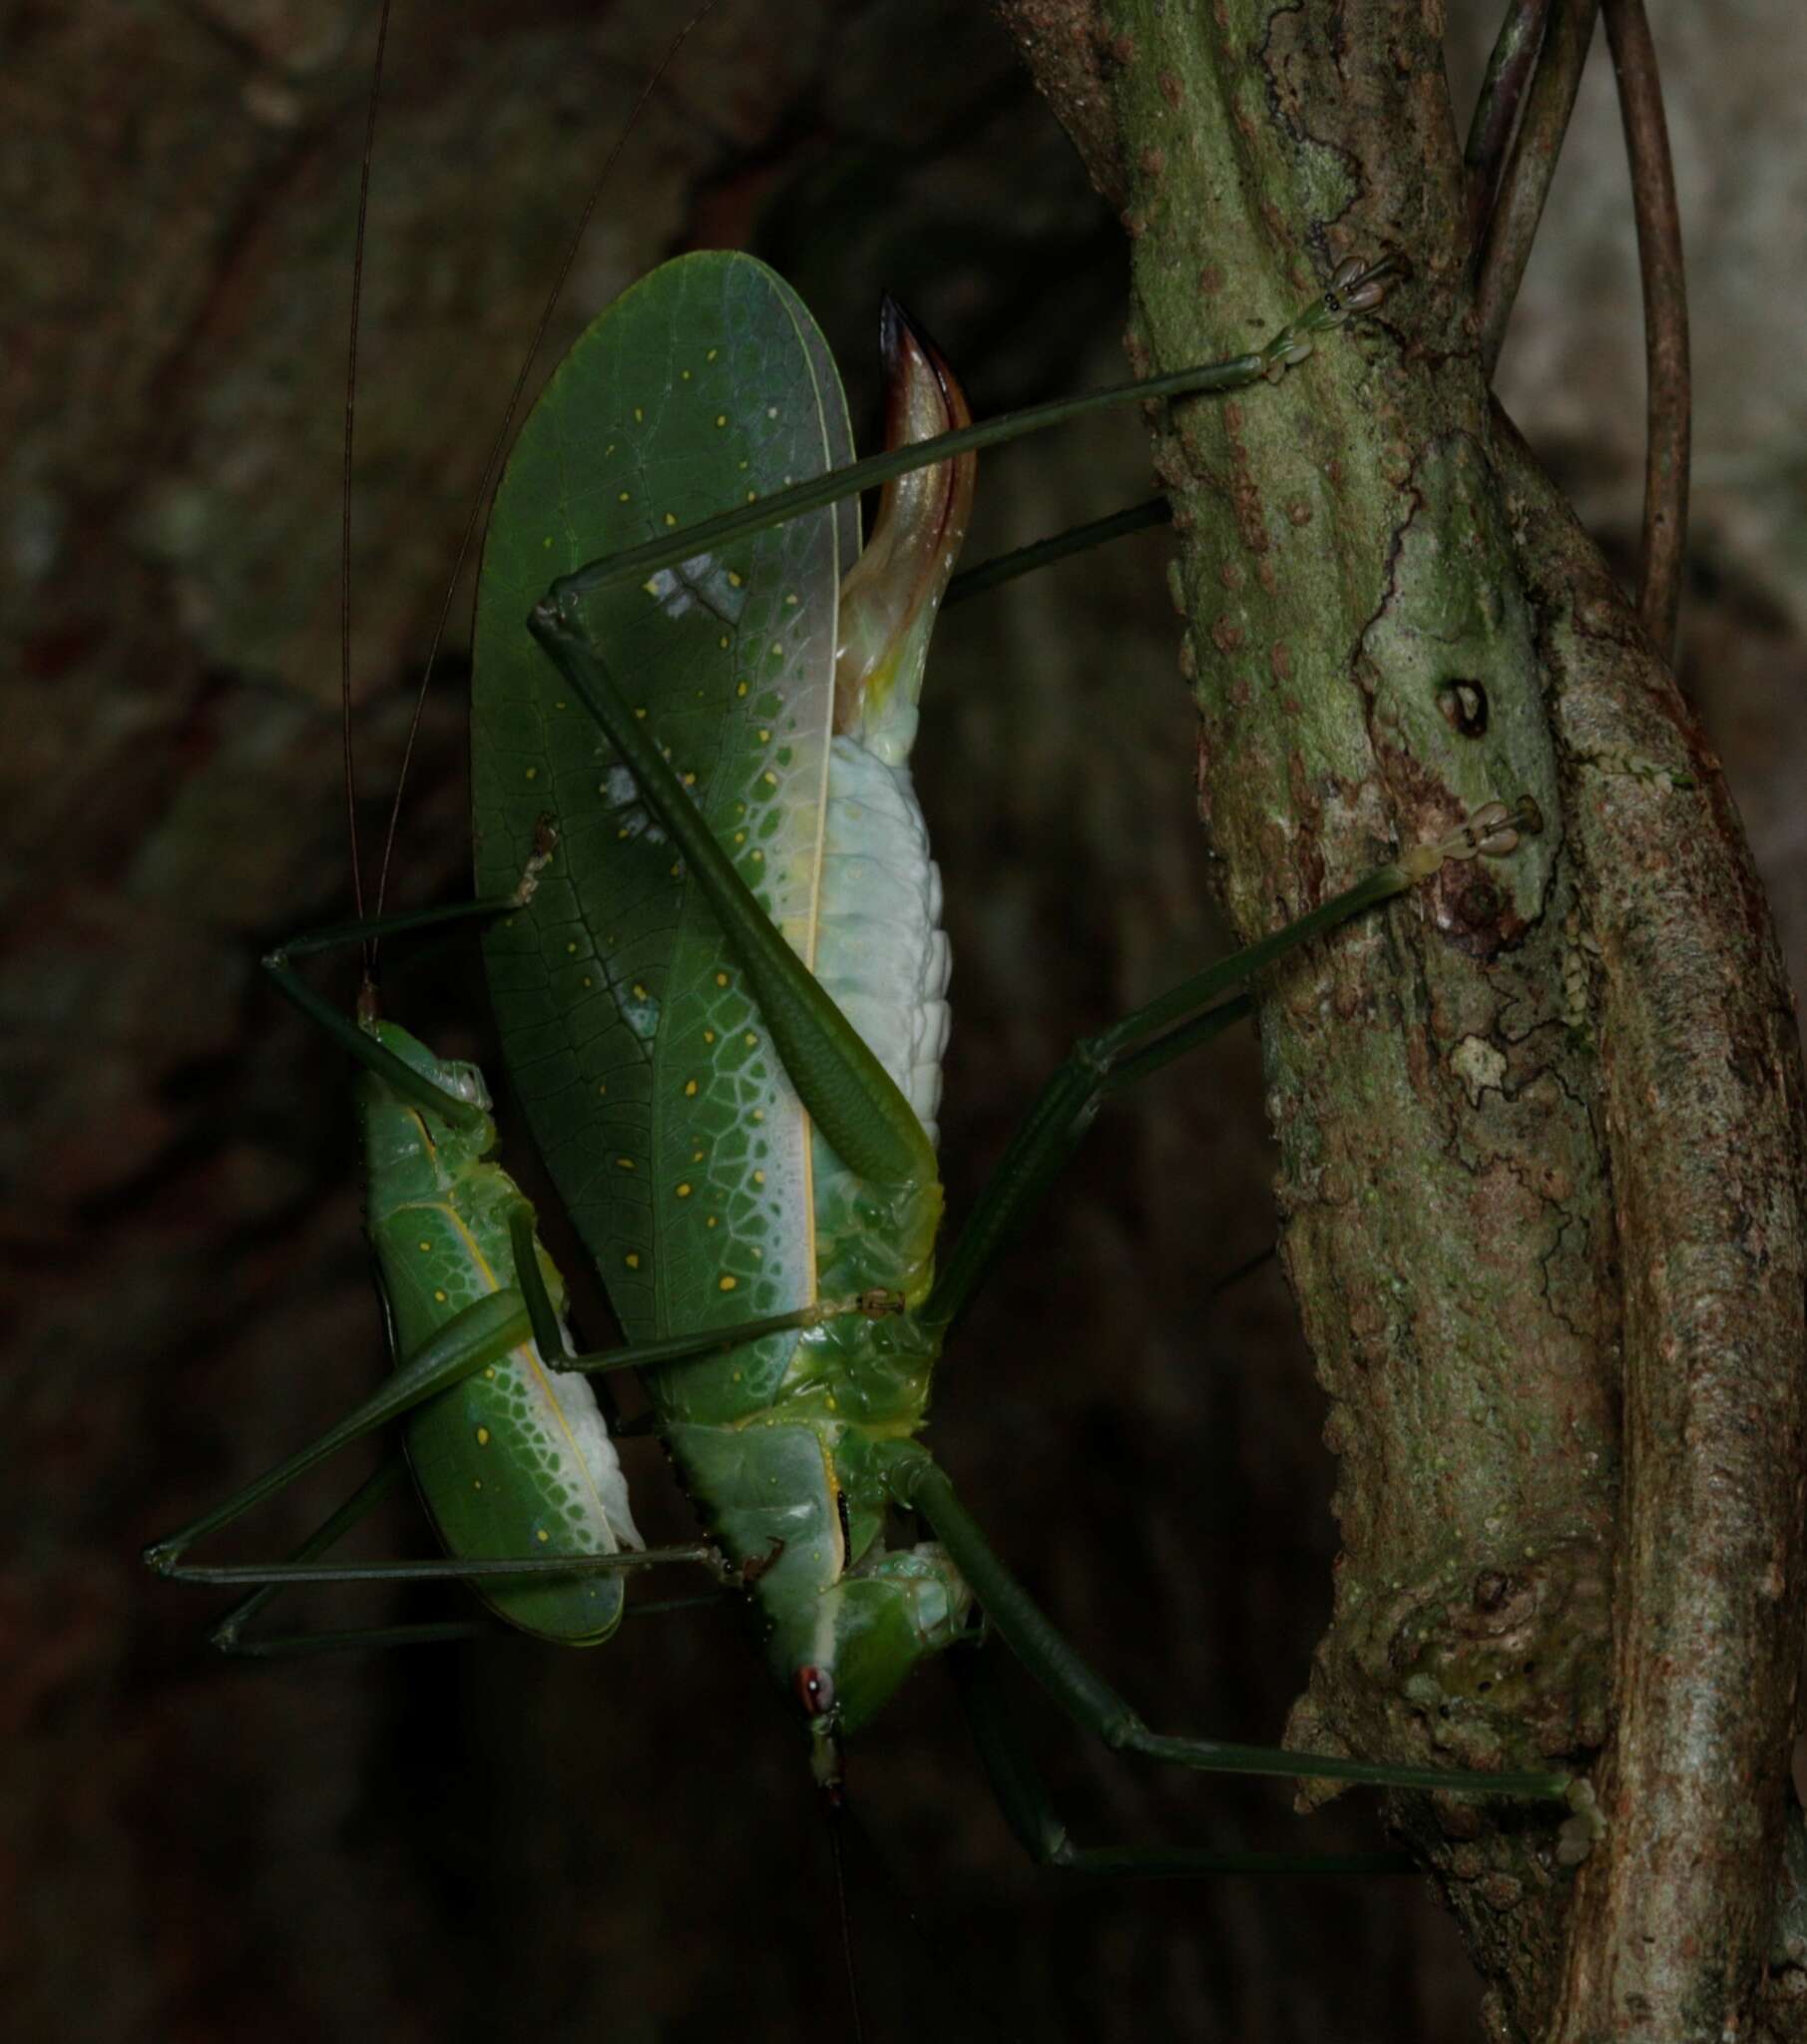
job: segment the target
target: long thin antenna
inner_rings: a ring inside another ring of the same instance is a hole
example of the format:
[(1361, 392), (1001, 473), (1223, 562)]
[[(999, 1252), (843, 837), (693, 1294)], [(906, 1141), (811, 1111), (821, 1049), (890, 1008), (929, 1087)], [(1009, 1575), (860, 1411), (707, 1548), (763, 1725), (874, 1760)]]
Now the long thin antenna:
[[(362, 277), (372, 164), (385, 50), (392, 0), (382, 0), (374, 61), (371, 74), (357, 210), (348, 336), (341, 488), (340, 596), (340, 653), (343, 767), (355, 919), (363, 920), (363, 898), (357, 826), (352, 721), (351, 621), (352, 557), (352, 492), (356, 383)], [(374, 945), (365, 945), (367, 978), (374, 958)]]
[(843, 1828), (847, 1811), (839, 1793), (829, 1792), (827, 1807), (842, 1951), (852, 2017), (852, 2044), (864, 2044), (864, 2031), (858, 1986), (857, 1968), (845, 1866)]
[(463, 532), (426, 657), (390, 812), (378, 878), (375, 913), (382, 910), (404, 792), (434, 669), (448, 625), (451, 607), (467, 555), (491, 500), (503, 456), (530, 375), (601, 196), (649, 101), (692, 32), (712, 11), (718, 0), (703, 0), (671, 41), (636, 100), (625, 125), (596, 177), (567, 245), (554, 281), (514, 383), (503, 418), (488, 455), (476, 495)]

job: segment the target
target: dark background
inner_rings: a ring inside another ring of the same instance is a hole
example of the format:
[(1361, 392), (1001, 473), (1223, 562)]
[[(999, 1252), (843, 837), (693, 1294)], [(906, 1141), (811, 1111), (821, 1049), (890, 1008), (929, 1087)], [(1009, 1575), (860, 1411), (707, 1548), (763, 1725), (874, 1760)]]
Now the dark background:
[[(789, 2036), (846, 2032), (828, 1851), (793, 1728), (731, 1612), (645, 1620), (586, 1656), (515, 1642), (263, 1667), (223, 1665), (198, 1645), (211, 1600), (145, 1578), (136, 1551), (318, 1429), (369, 1388), (382, 1352), (360, 1237), (345, 1070), (259, 984), (259, 949), (349, 908), (337, 766), (336, 440), (370, 6), (338, 0), (85, 0), (0, 7), (0, 349), (4, 868), (5, 1576), (0, 1579), (0, 1951), (15, 2035), (111, 2039)], [(963, 1333), (938, 1393), (936, 1445), (1005, 1551), (1095, 1661), (1161, 1727), (1273, 1739), (1327, 1609), (1334, 1534), (1320, 1400), (1273, 1266), (1217, 1297), (1215, 1282), (1272, 1239), (1258, 1056), (1248, 1031), (1102, 1120), (1069, 1186)], [(869, 435), (877, 292), (898, 291), (962, 367), (979, 412), (1120, 377), (1124, 247), (984, 9), (966, 0), (723, 0), (659, 89), (603, 201), (560, 335), (664, 254), (743, 243), (783, 267), (824, 322)], [(1193, 735), (1155, 534), (953, 616), (940, 634), (916, 767), (947, 882), (956, 1018), (942, 1128), (952, 1210), (961, 1212), (1033, 1085), (1073, 1038), (1169, 982), (1218, 944), (1190, 782)], [(854, 1896), (871, 2035), (1406, 2040), (1472, 2031), (1475, 1995), (1456, 1939), (1417, 1882), (1065, 1888), (1027, 1868), (984, 1794), (946, 1682), (931, 1670), (855, 1751)], [(410, 693), (488, 440), (569, 218), (677, 19), (669, 4), (402, 4), (374, 181), (357, 489), (358, 743), (368, 824), (392, 785)], [(1695, 302), (1698, 473), (1681, 672), (1722, 745), (1800, 979), (1807, 847), (1797, 758), (1807, 679), (1807, 388), (1799, 347), (1807, 184), (1793, 103), (1807, 32), (1786, 0), (1695, 10), (1656, 5)], [(1508, 349), (1502, 394), (1628, 574), (1641, 474), (1641, 348), (1627, 192), (1602, 48)], [(1280, 1787), (1169, 1779), (1084, 1747), (1024, 1691), (1022, 1716), (1083, 1839), (1375, 1843), (1379, 1810), (1358, 1797), (1299, 1825)], [(972, 559), (1146, 493), (1147, 457), (1132, 414), (983, 461)], [(452, 661), (433, 700), (403, 821), (397, 900), (451, 898), (467, 865), (463, 675)], [(460, 940), (390, 957), (389, 1009), (449, 1053), (492, 1057), (473, 948)], [(268, 1509), (231, 1551), (275, 1555), (348, 1486), (349, 1467)], [(294, 1616), (326, 1625), (456, 1608), (453, 1599), (319, 1592)], [(629, 1450), (649, 1531), (683, 1531), (655, 1448)], [(1462, 121), (1493, 20), (1451, 7)], [(368, 1551), (421, 1552), (418, 1525), (399, 1509)], [(1227, 292), (1225, 352), (1259, 336)]]

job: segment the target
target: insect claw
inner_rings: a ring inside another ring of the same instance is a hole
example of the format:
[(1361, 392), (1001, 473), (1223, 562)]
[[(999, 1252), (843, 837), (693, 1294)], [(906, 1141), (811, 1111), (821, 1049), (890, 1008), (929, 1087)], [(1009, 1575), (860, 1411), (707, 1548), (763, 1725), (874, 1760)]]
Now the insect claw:
[(1482, 805), (1462, 824), (1439, 840), (1414, 845), (1401, 855), (1398, 864), (1410, 880), (1419, 881), (1431, 877), (1445, 861), (1467, 861), (1479, 856), (1504, 857), (1517, 848), (1522, 834), (1539, 834), (1543, 828), (1542, 810), (1528, 792), (1511, 808), (1497, 799)]
[(1607, 1829), (1606, 1819), (1598, 1807), (1591, 1784), (1582, 1777), (1570, 1784), (1567, 1798), (1572, 1812), (1560, 1827), (1556, 1856), (1558, 1864), (1565, 1867), (1578, 1866)]
[(1337, 266), (1331, 278), (1330, 290), (1340, 293), (1346, 291), (1356, 284), (1364, 272), (1364, 264), (1359, 256), (1351, 256), (1345, 257)]
[(529, 615), (530, 630), (538, 628), (548, 629), (556, 636), (564, 637), (568, 634), (578, 613), (581, 596), (572, 586), (574, 577), (560, 577), (544, 597), (535, 605)]
[(1318, 324), (1328, 327), (1340, 326), (1353, 314), (1372, 310), (1383, 301), (1393, 281), (1409, 273), (1409, 266), (1397, 254), (1389, 254), (1364, 266), (1358, 258), (1350, 257), (1338, 265), (1316, 311)]
[(774, 1537), (766, 1554), (762, 1556), (748, 1557), (741, 1562), (737, 1571), (728, 1568), (726, 1580), (737, 1583), (742, 1588), (748, 1590), (776, 1563), (785, 1551), (786, 1543), (783, 1539)]

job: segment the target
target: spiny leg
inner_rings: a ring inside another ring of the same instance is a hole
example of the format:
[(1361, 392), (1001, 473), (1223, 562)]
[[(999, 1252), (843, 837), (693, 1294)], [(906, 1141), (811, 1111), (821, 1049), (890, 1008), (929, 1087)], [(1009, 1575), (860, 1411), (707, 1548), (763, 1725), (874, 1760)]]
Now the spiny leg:
[(882, 1450), (883, 1478), (894, 1501), (922, 1516), (963, 1575), (1000, 1637), (1074, 1722), (1116, 1750), (1204, 1772), (1324, 1779), (1391, 1787), (1509, 1796), (1559, 1803), (1571, 1802), (1575, 1780), (1559, 1770), (1490, 1774), (1400, 1766), (1154, 1733), (1077, 1652), (1011, 1573), (957, 1499), (948, 1478), (920, 1443), (899, 1441)]
[(549, 1554), (485, 1558), (472, 1557), (362, 1563), (293, 1562), (278, 1564), (181, 1564), (158, 1570), (172, 1580), (219, 1586), (315, 1583), (507, 1580), (621, 1574), (677, 1563), (691, 1563), (708, 1569), (725, 1582), (738, 1581), (716, 1549), (706, 1542), (676, 1546), (622, 1551), (611, 1554)]
[[(316, 1464), (484, 1366), (494, 1363), (527, 1338), (530, 1324), (521, 1294), (512, 1288), (487, 1295), (457, 1313), (366, 1400), (308, 1444), (176, 1533), (145, 1549), (145, 1561), (156, 1573), (175, 1580), (208, 1582), (281, 1579), (285, 1569), (255, 1576), (203, 1569), (180, 1560), (190, 1545), (232, 1522), (260, 1502), (280, 1492)], [(295, 1580), (320, 1580), (309, 1564), (292, 1564), (308, 1571)]]
[[(344, 1650), (448, 1643), (499, 1637), (509, 1629), (490, 1619), (412, 1622), (393, 1626), (328, 1630), (247, 1639), (247, 1626), (294, 1582), (292, 1577), (264, 1582), (226, 1613), (208, 1634), (209, 1643), (226, 1656), (274, 1660)], [(406, 1478), (405, 1460), (398, 1454), (389, 1456), (288, 1558), (291, 1565), (315, 1561), (366, 1516)], [(628, 1606), (627, 1615), (638, 1616), (721, 1603), (732, 1593), (720, 1590), (701, 1595), (656, 1600)], [(680, 1551), (663, 1550), (668, 1557)], [(537, 1566), (547, 1558), (534, 1557)]]
[[(545, 1360), (554, 1370), (588, 1373), (680, 1362), (780, 1330), (817, 1325), (841, 1312), (893, 1312), (901, 1301), (876, 1293), (859, 1299), (817, 1302), (791, 1313), (615, 1351), (570, 1355), (535, 1252), (533, 1212), (524, 1200), (509, 1219), (519, 1289), (504, 1286), (461, 1311), (434, 1332), (376, 1392), (319, 1437), (181, 1531), (146, 1550), (147, 1564), (171, 1579), (209, 1583), (382, 1579), (381, 1569), (330, 1569), (308, 1556), (258, 1569), (203, 1568), (180, 1562), (187, 1548), (282, 1489), (340, 1448), (424, 1403), (535, 1336)], [(482, 1105), (444, 1089), (397, 1057), (369, 1031), (325, 1002), (294, 970), (293, 959), (391, 934), (496, 917), (527, 904), (558, 840), (550, 823), (542, 822), (521, 880), (511, 892), (457, 904), (357, 920), (302, 934), (268, 954), (263, 962), (278, 990), (367, 1069), (414, 1103), (459, 1126), (488, 1125)], [(553, 1574), (565, 1557), (533, 1556), (517, 1567), (507, 1561), (397, 1564), (387, 1579)], [(568, 1573), (593, 1573), (611, 1566), (608, 1556), (574, 1558)], [(713, 1550), (680, 1549), (669, 1557), (714, 1561)], [(617, 1569), (642, 1565), (629, 1559), (612, 1564)]]
[(1083, 1875), (1164, 1879), (1230, 1874), (1279, 1875), (1359, 1875), (1417, 1871), (1410, 1856), (1396, 1852), (1302, 1854), (1195, 1847), (1087, 1847), (1076, 1844), (1055, 1807), (1044, 1781), (1018, 1731), (992, 1656), (978, 1643), (953, 1650), (950, 1665), (974, 1741), (998, 1805), (1023, 1849), (1039, 1865), (1053, 1871)]
[[(225, 1614), (208, 1633), (209, 1644), (227, 1657), (267, 1659), (290, 1657), (351, 1647), (423, 1644), (468, 1639), (498, 1629), (484, 1620), (460, 1620), (246, 1639), (246, 1627), (288, 1587), (280, 1581), (262, 1584)], [(391, 1454), (287, 1559), (294, 1564), (312, 1561), (332, 1547), (394, 1490), (406, 1472), (402, 1457)]]
[[(719, 1352), (769, 1333), (819, 1324), (846, 1312), (883, 1313), (895, 1310), (894, 1294), (876, 1293), (850, 1300), (820, 1301), (782, 1314), (599, 1353), (568, 1355), (532, 1247), (533, 1213), (524, 1204), (510, 1224), (524, 1291), (505, 1287), (464, 1308), (348, 1415), (289, 1457), (172, 1536), (146, 1549), (145, 1558), (152, 1570), (172, 1580), (217, 1584), (419, 1579), (618, 1571), (646, 1565), (646, 1556), (539, 1556), (497, 1561), (457, 1560), (379, 1565), (327, 1565), (308, 1557), (260, 1567), (196, 1565), (181, 1560), (188, 1548), (285, 1488), (321, 1461), (521, 1346), (529, 1337), (536, 1312), (557, 1344), (546, 1359), (554, 1370), (587, 1373), (674, 1363)], [(694, 1560), (713, 1566), (716, 1551), (701, 1545), (647, 1552), (662, 1560)]]
[(1086, 1132), (1105, 1100), (1199, 1046), (1251, 1011), (1250, 997), (1231, 993), (1288, 952), (1434, 874), (1446, 859), (1505, 855), (1517, 846), (1519, 831), (1542, 828), (1528, 796), (1514, 812), (1492, 802), (1438, 843), (1415, 846), (1293, 922), (1199, 972), (1094, 1037), (1082, 1039), (1032, 1103), (958, 1239), (920, 1314), (929, 1324), (950, 1327), (999, 1257), (1009, 1247)]

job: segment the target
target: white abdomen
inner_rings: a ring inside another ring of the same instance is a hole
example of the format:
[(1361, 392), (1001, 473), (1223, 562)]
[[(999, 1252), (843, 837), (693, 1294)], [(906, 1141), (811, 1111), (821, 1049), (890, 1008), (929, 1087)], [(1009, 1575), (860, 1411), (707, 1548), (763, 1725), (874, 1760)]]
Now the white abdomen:
[(844, 735), (832, 740), (814, 970), (817, 977), (903, 1092), (934, 1143), (941, 1086), (941, 1060), (948, 1034), (949, 945), (940, 925), (941, 883), (906, 764), (887, 764)]

